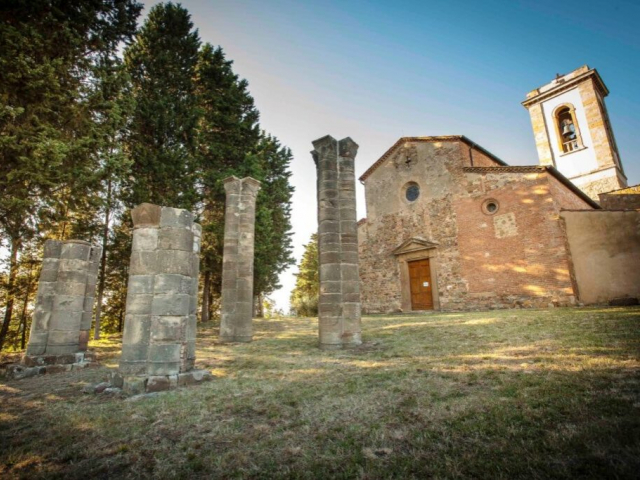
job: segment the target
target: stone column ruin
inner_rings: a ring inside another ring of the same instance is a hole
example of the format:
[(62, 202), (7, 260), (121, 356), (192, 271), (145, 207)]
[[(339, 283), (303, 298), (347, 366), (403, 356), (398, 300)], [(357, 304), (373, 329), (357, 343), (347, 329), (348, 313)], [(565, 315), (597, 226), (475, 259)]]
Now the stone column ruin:
[(134, 226), (122, 350), (118, 374), (113, 377), (113, 384), (128, 393), (138, 393), (164, 390), (210, 378), (209, 372), (194, 370), (197, 320), (196, 314), (197, 303), (201, 226), (193, 221), (193, 216), (189, 211), (143, 203), (131, 211)]
[(226, 199), (222, 286), (222, 310), (220, 330), (220, 340), (224, 342), (251, 342), (253, 333), (252, 321), (253, 315), (253, 275), (254, 253), (255, 209), (257, 195), (260, 189), (260, 182), (250, 177), (242, 179), (233, 176), (224, 180)]
[(26, 376), (38, 373), (48, 373), (76, 368), (84, 368), (95, 357), (86, 351), (92, 320), (92, 315), (100, 258), (102, 249), (82, 240), (69, 240), (65, 241), (47, 240), (44, 246), (43, 260), (28, 346), (22, 364), (39, 370), (37, 371), (15, 373), (19, 376)]
[(358, 146), (350, 137), (338, 141), (329, 135), (312, 142), (315, 149), (311, 152), (317, 168), (318, 226), (318, 240), (320, 288), (319, 299), (319, 328), (320, 348), (332, 349), (361, 344), (361, 311), (358, 257), (357, 223), (354, 162)]

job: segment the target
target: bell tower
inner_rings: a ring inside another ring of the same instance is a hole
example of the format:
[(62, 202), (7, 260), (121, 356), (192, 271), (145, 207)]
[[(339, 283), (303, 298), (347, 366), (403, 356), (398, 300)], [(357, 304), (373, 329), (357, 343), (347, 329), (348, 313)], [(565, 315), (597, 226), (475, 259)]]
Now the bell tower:
[(565, 176), (594, 200), (598, 201), (598, 194), (626, 187), (627, 183), (604, 101), (609, 92), (597, 71), (585, 65), (565, 75), (557, 75), (553, 81), (528, 93), (526, 99), (522, 104), (530, 113), (540, 165), (554, 166)]

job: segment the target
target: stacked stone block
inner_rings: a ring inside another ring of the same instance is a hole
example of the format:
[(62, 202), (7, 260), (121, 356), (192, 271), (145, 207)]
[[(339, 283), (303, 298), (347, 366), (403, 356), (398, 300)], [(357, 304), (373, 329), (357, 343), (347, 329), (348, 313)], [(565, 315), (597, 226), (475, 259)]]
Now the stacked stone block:
[(222, 313), (220, 331), (220, 340), (226, 342), (251, 342), (253, 333), (252, 323), (253, 311), (253, 277), (255, 213), (256, 198), (260, 188), (260, 182), (250, 177), (242, 179), (231, 176), (224, 181), (226, 196), (222, 289)]
[[(29, 341), (22, 363), (28, 367), (40, 367), (48, 365), (69, 365), (86, 363), (85, 360), (92, 359), (92, 355), (85, 355), (90, 330), (101, 248), (92, 246), (87, 242), (76, 240), (61, 241), (47, 240), (44, 247), (43, 262), (39, 282)], [(46, 373), (44, 370), (33, 373)], [(56, 370), (50, 367), (49, 371)]]
[(320, 281), (319, 308), (319, 325), (320, 347), (328, 349), (361, 344), (361, 311), (358, 263), (357, 217), (356, 210), (354, 162), (358, 146), (352, 139), (348, 138), (338, 141), (329, 135), (312, 142), (315, 149), (312, 153), (317, 169), (318, 220), (319, 228), (318, 238)]
[(117, 383), (121, 382), (124, 390), (133, 393), (167, 389), (202, 378), (203, 372), (193, 372), (195, 360), (196, 320), (201, 226), (193, 222), (193, 215), (185, 210), (143, 203), (131, 211), (134, 225), (122, 352)]

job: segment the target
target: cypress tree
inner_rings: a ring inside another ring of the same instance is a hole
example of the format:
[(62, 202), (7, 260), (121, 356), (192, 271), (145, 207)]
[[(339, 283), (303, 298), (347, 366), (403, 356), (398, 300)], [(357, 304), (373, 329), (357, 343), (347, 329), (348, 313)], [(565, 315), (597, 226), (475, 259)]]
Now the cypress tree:
[(260, 139), (260, 133), (258, 125), (259, 114), (249, 93), (247, 81), (239, 79), (232, 69), (232, 62), (227, 60), (221, 48), (215, 48), (209, 44), (205, 44), (200, 51), (196, 77), (199, 107), (202, 115), (198, 127), (198, 173), (202, 211), (202, 224), (203, 228), (201, 272), (203, 276), (203, 296), (201, 320), (206, 322), (210, 317), (214, 294), (220, 293), (224, 226), (225, 194), (222, 181), (231, 174), (241, 177), (253, 174), (254, 163), (250, 153), (254, 151)]
[(127, 182), (128, 191), (127, 202), (130, 208), (144, 201), (179, 208), (193, 209), (197, 202), (195, 135), (199, 114), (194, 79), (200, 41), (187, 10), (173, 3), (154, 5), (132, 45), (125, 52), (125, 63), (131, 78), (133, 96), (136, 103), (126, 141), (127, 150), (132, 162), (131, 173)]
[(287, 148), (282, 147), (276, 138), (268, 135), (263, 135), (257, 148), (256, 157), (259, 168), (256, 177), (262, 181), (262, 187), (257, 198), (256, 209), (255, 250), (254, 271), (254, 291), (257, 298), (255, 303), (258, 307), (257, 315), (262, 316), (262, 298), (280, 287), (278, 275), (295, 262), (292, 256), (291, 233), (291, 199), (294, 190), (289, 181), (291, 174), (289, 167), (292, 157), (291, 151)]
[(302, 316), (316, 316), (318, 312), (319, 281), (318, 260), (318, 253), (317, 234), (313, 234), (309, 243), (305, 245), (305, 251), (298, 267), (299, 271), (296, 275), (296, 283), (290, 298), (290, 308), (295, 315)]

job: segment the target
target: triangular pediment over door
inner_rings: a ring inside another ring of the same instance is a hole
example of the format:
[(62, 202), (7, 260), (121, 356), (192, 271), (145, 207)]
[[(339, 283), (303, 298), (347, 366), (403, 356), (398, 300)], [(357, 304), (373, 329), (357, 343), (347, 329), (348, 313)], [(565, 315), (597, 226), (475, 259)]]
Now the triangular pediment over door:
[(419, 251), (424, 250), (432, 249), (436, 248), (438, 244), (420, 237), (412, 237), (404, 242), (396, 248), (392, 253), (396, 256)]

